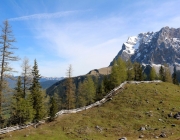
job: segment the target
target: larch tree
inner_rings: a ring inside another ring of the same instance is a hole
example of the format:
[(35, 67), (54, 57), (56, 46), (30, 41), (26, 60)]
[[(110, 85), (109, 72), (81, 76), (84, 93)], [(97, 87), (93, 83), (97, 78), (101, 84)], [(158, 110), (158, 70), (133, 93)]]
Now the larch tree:
[(134, 80), (134, 72), (133, 65), (130, 59), (126, 62), (127, 72), (127, 80), (129, 81)]
[(31, 66), (29, 64), (29, 59), (28, 58), (24, 58), (23, 61), (21, 68), (22, 66), (22, 77), (23, 91), (23, 97), (25, 98), (27, 94), (27, 91), (29, 91), (30, 85), (32, 81), (32, 80)]
[(86, 105), (87, 104), (86, 95), (86, 86), (87, 86), (86, 82), (79, 82), (78, 87), (77, 98), (76, 103), (76, 107), (82, 107)]
[(155, 69), (154, 68), (153, 66), (150, 71), (150, 73), (149, 77), (151, 81), (155, 80), (157, 76), (156, 73)]
[(94, 103), (96, 92), (96, 90), (95, 85), (91, 76), (87, 76), (87, 80), (84, 82), (88, 82), (85, 84), (87, 84), (86, 87), (86, 96), (87, 104), (91, 104)]
[(165, 69), (164, 76), (164, 82), (167, 82), (172, 83), (172, 76), (170, 70), (168, 66), (165, 66), (164, 71)]
[(57, 104), (57, 109), (58, 111), (62, 109), (62, 98), (55, 92), (53, 96), (55, 101)]
[(13, 68), (10, 66), (10, 62), (19, 60), (18, 59), (18, 57), (14, 55), (14, 50), (17, 49), (17, 48), (13, 46), (13, 42), (14, 44), (16, 41), (14, 36), (10, 25), (9, 24), (8, 20), (6, 20), (3, 22), (3, 26), (1, 27), (0, 40), (0, 117), (2, 113), (2, 94), (5, 87), (4, 88), (4, 84), (5, 80), (4, 81), (5, 76), (9, 74), (9, 73), (13, 71)]
[(81, 83), (79, 83), (78, 87), (77, 102), (77, 107), (80, 107), (91, 104), (92, 102), (93, 104), (96, 98), (96, 88), (93, 80), (91, 76), (89, 75), (88, 75), (85, 80)]
[(123, 60), (120, 56), (119, 59), (117, 61), (118, 69), (119, 83), (119, 84), (123, 82), (127, 79), (127, 70), (125, 61), (123, 61)]
[(119, 57), (117, 61), (114, 61), (111, 71), (110, 78), (110, 89), (112, 89), (116, 87), (121, 83), (125, 81), (127, 78), (127, 70), (126, 63), (122, 60), (123, 59)]
[(67, 75), (66, 84), (66, 107), (67, 109), (71, 109), (75, 108), (75, 88), (72, 77), (72, 67), (70, 64), (69, 67), (68, 67), (66, 75)]
[(110, 90), (114, 88), (120, 84), (120, 83), (119, 76), (120, 78), (119, 74), (120, 76), (119, 69), (117, 63), (117, 61), (114, 61), (111, 71), (110, 78)]

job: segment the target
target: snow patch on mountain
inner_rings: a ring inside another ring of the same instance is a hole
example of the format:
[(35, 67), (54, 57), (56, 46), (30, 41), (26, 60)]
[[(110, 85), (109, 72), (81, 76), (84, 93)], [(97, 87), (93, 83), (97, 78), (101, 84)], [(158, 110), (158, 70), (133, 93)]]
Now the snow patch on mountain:
[(125, 46), (125, 50), (122, 51), (125, 52), (128, 54), (134, 54), (135, 49), (137, 49), (137, 46), (136, 45), (138, 41), (138, 38), (135, 36), (131, 36), (133, 37), (129, 37), (126, 43), (124, 43)]
[[(152, 32), (152, 33), (147, 32), (149, 33), (141, 33), (137, 36), (132, 36), (128, 38), (127, 42), (124, 43), (125, 47), (126, 48), (122, 51), (128, 54), (132, 55), (136, 52), (134, 51), (138, 51), (139, 47), (142, 43), (147, 44), (150, 42), (151, 42), (152, 38), (157, 34)], [(147, 48), (145, 51), (147, 52)], [(138, 55), (137, 57), (139, 57)], [(139, 56), (139, 53), (138, 54)]]
[(63, 77), (49, 77), (41, 76), (40, 81), (40, 82), (49, 81), (49, 80), (54, 81), (52, 80), (56, 81), (59, 81), (65, 78)]

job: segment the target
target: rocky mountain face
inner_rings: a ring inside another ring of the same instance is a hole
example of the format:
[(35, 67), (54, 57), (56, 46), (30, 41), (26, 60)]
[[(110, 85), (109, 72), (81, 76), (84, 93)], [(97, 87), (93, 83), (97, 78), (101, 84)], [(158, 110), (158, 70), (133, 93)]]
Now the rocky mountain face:
[(174, 29), (176, 28), (163, 27), (160, 31), (156, 32), (153, 32), (141, 33), (136, 36), (129, 37), (127, 41), (128, 42), (123, 43), (122, 48), (114, 59), (110, 64), (110, 65), (114, 64), (112, 62), (118, 58), (119, 57), (120, 57), (124, 60), (126, 60), (130, 59), (134, 62), (138, 62), (144, 64), (156, 65), (161, 64), (168, 64), (172, 66), (173, 65), (180, 65), (180, 28)]

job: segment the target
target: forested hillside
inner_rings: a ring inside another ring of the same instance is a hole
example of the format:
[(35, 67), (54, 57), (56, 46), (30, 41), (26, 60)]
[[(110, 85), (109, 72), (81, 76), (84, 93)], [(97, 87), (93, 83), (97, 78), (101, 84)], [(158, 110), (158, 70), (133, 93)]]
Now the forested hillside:
[(84, 111), (74, 114), (66, 114), (59, 117), (54, 121), (40, 126), (37, 128), (33, 128), (33, 127), (0, 136), (9, 139), (20, 140), (24, 138), (28, 140), (33, 139), (44, 139), (55, 140), (61, 139), (66, 140), (73, 139), (77, 140), (86, 139), (96, 139), (100, 140), (119, 139), (125, 137), (129, 140), (137, 139), (140, 137), (143, 139), (161, 139), (167, 140), (172, 139), (172, 140), (180, 138), (180, 134), (179, 133), (180, 129), (179, 122), (180, 121), (173, 117), (179, 112), (180, 87), (176, 85), (169, 83), (163, 83), (135, 84), (127, 84), (124, 89), (124, 90), (120, 92), (109, 101), (101, 106), (97, 107)]

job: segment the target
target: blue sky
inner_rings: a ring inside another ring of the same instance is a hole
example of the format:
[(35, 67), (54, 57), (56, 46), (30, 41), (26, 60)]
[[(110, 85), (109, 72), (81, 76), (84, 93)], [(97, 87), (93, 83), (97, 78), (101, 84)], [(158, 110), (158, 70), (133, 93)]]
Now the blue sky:
[[(166, 0), (1, 0), (0, 9), (0, 26), (2, 22), (7, 19), (12, 27), (14, 35), (17, 41), (14, 45), (19, 48), (15, 53), (21, 58), (27, 57), (30, 61), (31, 66), (35, 58), (37, 60), (41, 76), (47, 76), (58, 77), (65, 76), (69, 64), (72, 64), (73, 70), (73, 76), (83, 75), (89, 72), (90, 70), (108, 66), (111, 61), (117, 54), (121, 48), (123, 42), (125, 42), (129, 36), (135, 36), (142, 32), (153, 32), (159, 31), (162, 27), (167, 26), (176, 28), (180, 28), (180, 9), (179, 11), (180, 0), (172, 0), (174, 1)], [(17, 62), (12, 64), (15, 70), (19, 71), (20, 74), (22, 61)]]

